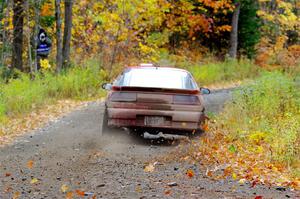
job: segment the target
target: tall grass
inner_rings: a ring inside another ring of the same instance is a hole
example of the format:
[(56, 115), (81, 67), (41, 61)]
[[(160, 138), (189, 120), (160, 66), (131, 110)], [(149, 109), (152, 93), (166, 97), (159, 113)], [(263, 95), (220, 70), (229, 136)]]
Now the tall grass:
[(236, 92), (232, 103), (227, 104), (224, 111), (219, 117), (222, 127), (226, 129), (227, 135), (230, 140), (241, 140), (250, 147), (262, 146), (266, 149), (265, 152), (270, 153), (270, 157), (272, 160), (285, 163), (290, 166), (300, 165), (300, 89), (298, 79), (279, 72), (269, 72), (264, 74), (253, 83), (245, 85), (242, 89)]
[(64, 99), (84, 99), (97, 96), (101, 94), (100, 85), (103, 80), (104, 74), (96, 67), (89, 67), (85, 68), (77, 67), (71, 69), (60, 75), (55, 75), (49, 72), (38, 76), (33, 80), (31, 80), (29, 75), (22, 73), (18, 79), (12, 79), (6, 84), (1, 81), (0, 88), (0, 121), (7, 117), (29, 112), (33, 109), (42, 106), (55, 100)]
[(206, 85), (217, 83), (221, 83), (225, 82), (241, 80), (257, 77), (261, 72), (261, 68), (260, 68), (248, 60), (243, 60), (243, 59), (239, 61), (229, 59), (223, 62), (212, 62), (204, 64), (198, 65), (198, 64), (187, 67), (187, 69), (191, 72), (195, 79), (199, 84)]

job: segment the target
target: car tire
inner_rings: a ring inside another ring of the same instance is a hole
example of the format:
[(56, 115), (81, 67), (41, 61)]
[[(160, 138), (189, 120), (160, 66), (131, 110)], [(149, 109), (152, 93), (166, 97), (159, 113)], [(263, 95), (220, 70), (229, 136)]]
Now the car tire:
[(103, 115), (101, 129), (101, 135), (102, 135), (110, 129), (108, 125), (108, 116), (107, 109), (105, 109)]

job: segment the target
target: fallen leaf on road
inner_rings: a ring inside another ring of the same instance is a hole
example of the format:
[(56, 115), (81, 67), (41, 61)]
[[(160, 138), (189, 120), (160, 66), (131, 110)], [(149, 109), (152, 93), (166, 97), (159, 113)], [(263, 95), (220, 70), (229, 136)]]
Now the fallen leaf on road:
[(80, 190), (77, 190), (75, 191), (78, 196), (85, 196), (85, 192), (84, 192)]
[(4, 125), (0, 127), (0, 134), (6, 135), (0, 138), (0, 145), (5, 144), (11, 143), (17, 135), (21, 135), (25, 133), (35, 129), (39, 127), (42, 127), (50, 121), (55, 121), (56, 119), (61, 117), (72, 111), (81, 108), (89, 102), (76, 101), (68, 100), (60, 100), (52, 105), (43, 106), (42, 108), (27, 114), (21, 116), (17, 116), (9, 117), (9, 121), (4, 124)]
[(10, 177), (11, 175), (11, 173), (7, 173), (6, 172), (5, 177)]
[(187, 169), (186, 175), (191, 178), (194, 176), (194, 171), (190, 169), (188, 171)]
[(239, 182), (240, 184), (244, 184), (246, 181), (246, 179), (242, 178), (244, 179), (240, 179)]
[(145, 172), (153, 172), (155, 168), (154, 164), (150, 163), (152, 164), (147, 165), (144, 169)]
[(72, 199), (73, 197), (73, 192), (68, 192), (66, 195), (66, 199)]
[(141, 186), (137, 185), (139, 186), (136, 186), (135, 190), (137, 193), (141, 193), (142, 191), (142, 190)]
[(171, 194), (171, 190), (167, 190), (163, 193), (165, 193), (165, 195), (170, 195)]
[(66, 185), (64, 183), (61, 187), (61, 191), (64, 193), (66, 193), (69, 189), (70, 188)]
[(32, 169), (33, 167), (34, 161), (33, 160), (29, 160), (27, 163), (27, 168)]
[(32, 184), (34, 184), (38, 182), (39, 180), (37, 178), (33, 178), (30, 182)]
[(211, 177), (213, 176), (213, 172), (212, 171), (207, 169), (206, 172), (206, 176)]
[(18, 199), (20, 196), (20, 192), (15, 192), (12, 198), (13, 199)]

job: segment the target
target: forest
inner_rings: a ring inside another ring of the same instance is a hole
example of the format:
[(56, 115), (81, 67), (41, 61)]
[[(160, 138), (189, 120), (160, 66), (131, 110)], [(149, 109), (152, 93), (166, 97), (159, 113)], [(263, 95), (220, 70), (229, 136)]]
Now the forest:
[(122, 0), (110, 1), (62, 1), (39, 0), (35, 1), (25, 0), (1, 0), (1, 71), (17, 69), (20, 71), (34, 73), (36, 60), (36, 45), (34, 44), (40, 28), (44, 28), (53, 42), (49, 60), (53, 70), (60, 70), (72, 65), (79, 65), (84, 61), (94, 59), (107, 70), (111, 71), (117, 63), (123, 63), (129, 65), (141, 62), (159, 62), (165, 54), (174, 58), (175, 63), (183, 59), (196, 62), (210, 56), (220, 61), (228, 58), (250, 59), (260, 66), (265, 67), (292, 67), (299, 64), (299, 2), (295, 0), (284, 1), (280, 0), (242, 0), (238, 1), (226, 0), (184, 0), (176, 1), (160, 0), (126, 1)]
[[(210, 120), (206, 127), (209, 137), (204, 136), (195, 148), (190, 151), (187, 157), (210, 164), (217, 162), (229, 165), (224, 172), (224, 176), (230, 176), (236, 180), (249, 180), (256, 183), (261, 182), (297, 188), (300, 186), (300, 1), (296, 0), (79, 0), (0, 0), (0, 136), (8, 136), (24, 126), (22, 118), (37, 110), (42, 110), (47, 105), (66, 100), (82, 101), (93, 100), (103, 97), (106, 93), (100, 90), (101, 83), (111, 81), (127, 66), (136, 66), (142, 63), (154, 63), (160, 66), (171, 66), (185, 69), (191, 72), (198, 84), (212, 88), (240, 87), (238, 91), (234, 92), (233, 101), (226, 104), (224, 110), (219, 114), (209, 114)], [(39, 44), (41, 37), (41, 30), (49, 41), (46, 55), (40, 55)], [(213, 176), (213, 171), (208, 170), (208, 177)], [(30, 125), (35, 126), (34, 121)]]

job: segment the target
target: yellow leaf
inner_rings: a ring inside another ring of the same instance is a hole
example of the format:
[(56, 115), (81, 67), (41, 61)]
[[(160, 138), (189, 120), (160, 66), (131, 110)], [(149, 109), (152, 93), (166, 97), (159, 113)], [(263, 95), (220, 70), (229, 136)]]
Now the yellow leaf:
[(32, 184), (34, 184), (38, 182), (39, 180), (37, 178), (33, 178), (30, 182)]
[(48, 60), (46, 59), (42, 59), (40, 60), (41, 68), (45, 70), (47, 69), (50, 69), (51, 67), (51, 66)]
[(142, 191), (142, 190), (141, 186), (136, 186), (135, 192), (136, 190), (137, 193), (141, 193)]
[(232, 173), (232, 177), (234, 181), (235, 180), (237, 179), (237, 174), (236, 173)]
[(145, 172), (153, 172), (155, 168), (154, 165), (155, 164), (151, 164), (147, 165), (144, 169)]
[(256, 151), (258, 152), (256, 153), (263, 153), (263, 147), (262, 146), (258, 146)]
[(69, 189), (70, 188), (66, 185), (64, 183), (61, 187), (61, 191), (64, 193), (66, 193)]
[(246, 179), (242, 178), (244, 179), (240, 179), (239, 182), (240, 184), (244, 184), (246, 181)]

